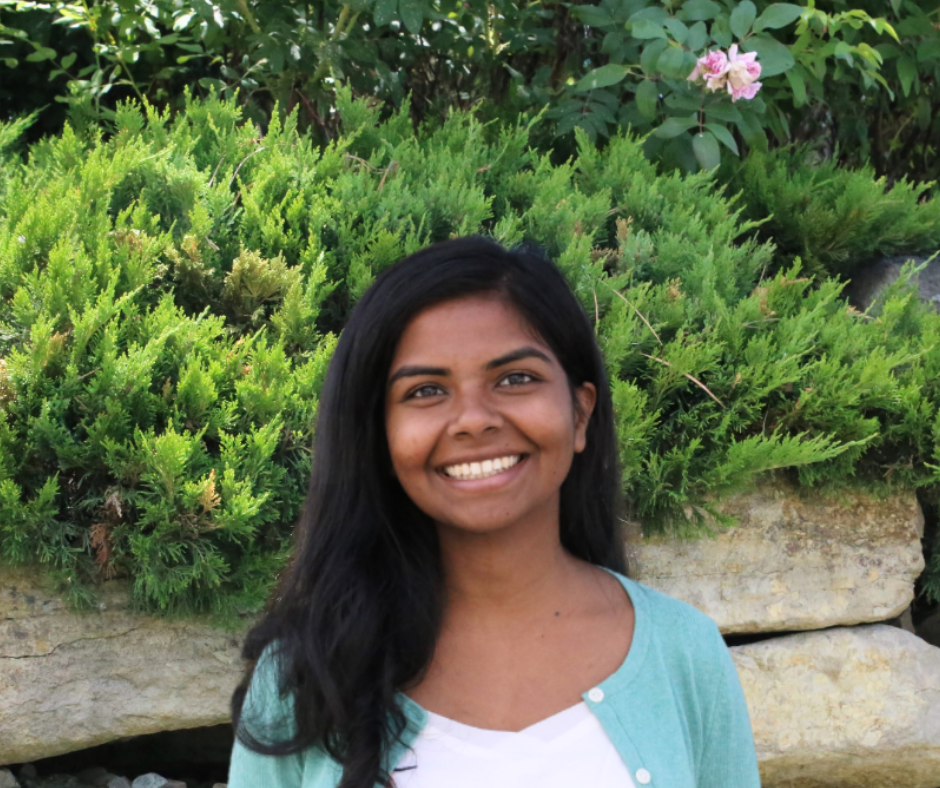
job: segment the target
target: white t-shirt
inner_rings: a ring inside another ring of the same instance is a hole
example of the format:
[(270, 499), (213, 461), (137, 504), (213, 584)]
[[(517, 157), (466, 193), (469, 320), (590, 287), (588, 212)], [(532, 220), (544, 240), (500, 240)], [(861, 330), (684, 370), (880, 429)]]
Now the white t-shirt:
[(586, 703), (582, 702), (518, 732), (497, 731), (477, 728), (431, 713), (427, 724), (393, 773), (397, 788), (510, 788), (635, 788), (629, 771), (599, 722)]

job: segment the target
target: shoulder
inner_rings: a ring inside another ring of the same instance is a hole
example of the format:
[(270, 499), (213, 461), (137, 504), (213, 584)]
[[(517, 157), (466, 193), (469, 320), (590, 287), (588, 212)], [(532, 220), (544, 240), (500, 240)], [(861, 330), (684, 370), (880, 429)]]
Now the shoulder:
[(250, 727), (278, 731), (278, 735), (291, 735), (293, 716), (293, 695), (286, 687), (284, 660), (280, 642), (272, 641), (265, 646), (254, 667), (242, 710), (242, 719), (240, 723)]
[(646, 652), (643, 662), (644, 672), (665, 673), (670, 681), (699, 696), (714, 687), (713, 681), (724, 673), (730, 655), (715, 621), (691, 605), (631, 579), (620, 576), (633, 602), (636, 620), (635, 639)]

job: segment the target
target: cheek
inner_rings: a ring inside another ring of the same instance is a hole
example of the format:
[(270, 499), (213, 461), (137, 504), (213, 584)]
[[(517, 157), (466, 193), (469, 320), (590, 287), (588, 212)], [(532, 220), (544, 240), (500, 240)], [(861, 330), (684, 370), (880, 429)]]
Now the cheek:
[(433, 447), (433, 441), (426, 424), (424, 426), (420, 419), (411, 419), (393, 415), (386, 419), (386, 431), (388, 444), (393, 467), (399, 476), (424, 467), (428, 461), (430, 452)]

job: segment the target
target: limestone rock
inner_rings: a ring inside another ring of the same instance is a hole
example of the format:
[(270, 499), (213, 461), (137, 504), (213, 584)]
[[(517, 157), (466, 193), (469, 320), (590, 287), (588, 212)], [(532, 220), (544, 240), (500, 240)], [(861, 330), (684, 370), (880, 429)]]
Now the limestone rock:
[(10, 771), (6, 769), (0, 769), (0, 788), (20, 788), (19, 783)]
[(637, 580), (691, 604), (712, 617), (724, 633), (752, 633), (818, 629), (832, 626), (882, 621), (900, 615), (913, 600), (913, 583), (925, 566), (920, 540), (924, 518), (913, 492), (878, 501), (860, 492), (848, 492), (837, 498), (825, 498), (817, 494), (798, 496), (794, 490), (765, 486), (752, 493), (727, 499), (718, 509), (737, 518), (738, 525), (720, 532), (717, 538), (681, 539), (664, 535), (631, 540), (628, 547)]
[(123, 581), (106, 582), (100, 595), (102, 611), (81, 615), (70, 613), (59, 598), (43, 590), (37, 570), (2, 566), (0, 570), (0, 710), (0, 764), (31, 761), (142, 734), (228, 723), (230, 697), (241, 676), (240, 635), (219, 630), (198, 619), (167, 619), (136, 614), (129, 609), (129, 585)]
[(880, 624), (790, 635), (730, 649), (748, 702), (761, 774), (763, 788), (934, 788), (940, 785), (940, 649), (901, 629)]

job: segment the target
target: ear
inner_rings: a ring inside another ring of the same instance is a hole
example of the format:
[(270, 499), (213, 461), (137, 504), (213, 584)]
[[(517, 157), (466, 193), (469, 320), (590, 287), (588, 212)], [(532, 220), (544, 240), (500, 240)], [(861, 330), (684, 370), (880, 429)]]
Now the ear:
[(586, 432), (588, 424), (596, 403), (597, 395), (596, 387), (591, 382), (585, 382), (574, 390), (575, 422), (575, 433), (574, 450), (576, 454), (583, 451), (586, 445)]

